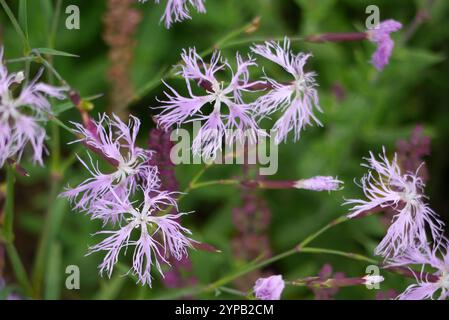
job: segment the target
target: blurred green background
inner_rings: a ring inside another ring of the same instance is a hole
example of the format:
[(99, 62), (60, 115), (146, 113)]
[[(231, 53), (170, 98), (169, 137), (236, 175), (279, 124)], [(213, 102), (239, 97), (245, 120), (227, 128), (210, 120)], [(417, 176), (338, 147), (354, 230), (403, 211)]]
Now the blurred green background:
[[(449, 44), (449, 2), (444, 0), (429, 1), (275, 0), (206, 0), (207, 14), (201, 15), (193, 13), (193, 19), (166, 29), (158, 22), (164, 8), (149, 2), (143, 5), (134, 4), (142, 18), (136, 29), (130, 75), (134, 93), (145, 93), (129, 105), (128, 110), (143, 121), (139, 143), (146, 145), (149, 129), (153, 127), (151, 106), (157, 106), (156, 97), (163, 97), (163, 86), (159, 83), (150, 92), (142, 90), (165, 69), (178, 62), (182, 48), (195, 46), (200, 51), (208, 49), (225, 36), (249, 23), (256, 17), (261, 17), (259, 29), (251, 34), (239, 34), (233, 41), (253, 37), (271, 39), (286, 35), (296, 37), (315, 33), (363, 31), (366, 17), (365, 8), (372, 3), (380, 7), (381, 20), (393, 18), (403, 23), (405, 29), (393, 35), (396, 46), (390, 65), (379, 74), (369, 62), (374, 46), (368, 42), (313, 44), (296, 41), (293, 46), (296, 51), (312, 52), (314, 56), (306, 68), (318, 72), (319, 93), (323, 114), (319, 115), (324, 128), (310, 127), (304, 132), (299, 142), (282, 144), (279, 149), (279, 173), (267, 179), (281, 180), (306, 178), (317, 175), (336, 175), (346, 183), (343, 192), (318, 193), (296, 190), (262, 191), (259, 195), (268, 201), (272, 217), (268, 235), (272, 252), (276, 254), (287, 250), (335, 218), (345, 214), (348, 209), (341, 206), (344, 198), (361, 197), (361, 191), (352, 181), (365, 173), (359, 164), (369, 150), (380, 152), (383, 145), (392, 155), (399, 139), (408, 139), (417, 123), (423, 125), (425, 134), (431, 138), (431, 155), (426, 158), (430, 176), (426, 190), (432, 208), (448, 222), (449, 210), (446, 182), (449, 177), (449, 154), (446, 149), (449, 136), (448, 90), (449, 68), (447, 57)], [(83, 215), (72, 212), (66, 200), (51, 198), (49, 177), (51, 166), (49, 160), (44, 168), (37, 168), (26, 162), (22, 163), (32, 176), (28, 178), (20, 178), (16, 190), (16, 244), (28, 272), (32, 271), (39, 237), (47, 227), (50, 245), (45, 260), (44, 298), (82, 299), (103, 298), (112, 299), (157, 298), (177, 291), (163, 288), (157, 275), (152, 289), (138, 286), (118, 268), (111, 280), (99, 278), (96, 267), (102, 256), (98, 254), (85, 257), (87, 247), (99, 240), (90, 236), (101, 226)], [(108, 57), (109, 46), (104, 40), (107, 1), (63, 0), (62, 13), (55, 40), (55, 49), (76, 54), (80, 58), (54, 57), (54, 64), (59, 73), (84, 97), (105, 93), (103, 97), (95, 100), (93, 114), (110, 109), (111, 87), (107, 76), (110, 63)], [(232, 222), (232, 209), (241, 205), (240, 189), (230, 186), (217, 186), (192, 192), (179, 204), (183, 212), (196, 211), (183, 221), (194, 233), (194, 238), (209, 243), (222, 250), (222, 254), (199, 251), (192, 252), (193, 274), (200, 284), (207, 284), (223, 277), (243, 264), (233, 254), (230, 241), (236, 232)], [(362, 253), (370, 256), (386, 229), (376, 216), (339, 225), (316, 240), (312, 246)], [(350, 276), (365, 275), (366, 264), (334, 256), (299, 254), (266, 267), (266, 272), (283, 274), (286, 280), (316, 275), (324, 263), (331, 263), (334, 269)], [(48, 46), (53, 0), (28, 0), (28, 27), (31, 46), (35, 48)], [(4, 45), (7, 59), (22, 57), (22, 43), (4, 12), (0, 9), (0, 42)], [(203, 176), (203, 181), (239, 176), (242, 170), (238, 165), (214, 166)], [(81, 290), (67, 290), (64, 286), (66, 265), (79, 265), (81, 273)], [(79, 5), (81, 15), (81, 30), (67, 30), (64, 25), (67, 16), (64, 9), (71, 4)], [(341, 289), (336, 298), (373, 299), (377, 291), (360, 287)], [(88, 173), (77, 163), (67, 169), (59, 186), (80, 183)], [(381, 290), (395, 289), (401, 293), (410, 281), (386, 272)], [(182, 189), (202, 166), (198, 165), (182, 165), (177, 168), (177, 177)], [(287, 299), (312, 299), (313, 295), (309, 289), (289, 287), (282, 296)], [(406, 35), (418, 12), (428, 7), (428, 17), (407, 40)], [(73, 138), (61, 130), (62, 157), (66, 160), (79, 147), (65, 144)], [(59, 118), (66, 123), (80, 120), (76, 110), (72, 108), (60, 113)], [(225, 48), (222, 53), (232, 61), (236, 50), (248, 53), (248, 44)], [(280, 80), (287, 75), (263, 62), (267, 72)], [(9, 285), (14, 286), (14, 277), (7, 265), (3, 273)], [(170, 78), (169, 83), (182, 91), (183, 81)], [(45, 226), (44, 219), (48, 210), (52, 214), (51, 224)], [(8, 64), (10, 70), (23, 69), (23, 63)], [(18, 1), (7, 1), (14, 13), (18, 10)], [(214, 294), (205, 294), (195, 298), (215, 298)], [(234, 298), (223, 292), (218, 298)], [(254, 78), (263, 75), (255, 71)]]

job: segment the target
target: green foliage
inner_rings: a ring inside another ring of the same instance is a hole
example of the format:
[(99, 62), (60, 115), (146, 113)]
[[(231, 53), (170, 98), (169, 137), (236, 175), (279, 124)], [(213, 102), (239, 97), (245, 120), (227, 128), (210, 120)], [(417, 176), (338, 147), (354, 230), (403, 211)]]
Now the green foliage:
[[(321, 104), (324, 112), (319, 116), (324, 128), (311, 127), (304, 132), (299, 142), (279, 145), (279, 171), (276, 176), (267, 178), (277, 180), (306, 178), (316, 175), (334, 175), (346, 182), (345, 190), (329, 194), (295, 190), (261, 191), (273, 214), (269, 235), (274, 254), (284, 252), (332, 220), (347, 213), (347, 208), (341, 206), (342, 199), (361, 196), (361, 190), (352, 182), (365, 172), (359, 165), (370, 149), (376, 153), (384, 146), (393, 153), (397, 139), (407, 139), (416, 124), (423, 124), (426, 132), (433, 140), (432, 156), (428, 158), (431, 179), (428, 190), (433, 208), (447, 218), (446, 176), (448, 171), (447, 139), (449, 138), (448, 85), (449, 1), (436, 1), (430, 13), (430, 19), (420, 26), (405, 44), (403, 38), (417, 11), (425, 2), (380, 1), (240, 0), (207, 0), (207, 15), (193, 14), (193, 19), (166, 30), (159, 21), (163, 8), (152, 4), (136, 5), (143, 15), (136, 37), (131, 78), (137, 94), (128, 110), (143, 120), (140, 144), (146, 145), (148, 130), (154, 126), (149, 115), (158, 113), (152, 107), (157, 105), (156, 96), (162, 97), (163, 86), (158, 80), (165, 71), (178, 62), (182, 48), (195, 47), (200, 51), (210, 49), (223, 37), (249, 23), (256, 17), (261, 17), (260, 27), (254, 34), (240, 34), (234, 40), (256, 37), (270, 39), (285, 36), (300, 37), (313, 33), (358, 31), (364, 28), (366, 6), (373, 3), (380, 6), (382, 19), (393, 18), (402, 21), (406, 29), (394, 35), (396, 46), (390, 65), (380, 74), (368, 63), (375, 46), (370, 43), (342, 43), (316, 44), (294, 42), (295, 51), (313, 52), (314, 57), (307, 67), (317, 71)], [(73, 212), (66, 201), (52, 197), (50, 175), (61, 174), (57, 194), (66, 184), (75, 185), (87, 177), (87, 173), (73, 158), (74, 151), (84, 155), (84, 150), (65, 143), (74, 140), (69, 132), (61, 131), (62, 164), (59, 172), (53, 172), (48, 158), (45, 168), (37, 168), (25, 161), (22, 166), (31, 174), (29, 178), (19, 177), (16, 186), (16, 223), (19, 251), (31, 252), (27, 260), (27, 270), (31, 270), (39, 237), (49, 227), (49, 238), (41, 266), (44, 297), (74, 299), (155, 298), (174, 292), (163, 288), (157, 277), (153, 289), (136, 286), (133, 279), (120, 276), (127, 271), (128, 255), (110, 280), (101, 279), (96, 273), (100, 255), (85, 256), (87, 247), (99, 239), (90, 235), (99, 230), (100, 225), (87, 217)], [(58, 73), (95, 105), (92, 116), (107, 109), (109, 88), (107, 79), (108, 49), (103, 40), (103, 16), (106, 8), (105, 1), (63, 1), (53, 49), (48, 40), (54, 16), (55, 1), (6, 1), (17, 18), (17, 24), (12, 24), (4, 11), (0, 11), (0, 39), (5, 49), (6, 59), (23, 57), (26, 42), (44, 57), (51, 58)], [(211, 253), (198, 250), (191, 253), (194, 271), (200, 285), (207, 285), (239, 269), (243, 265), (233, 257), (230, 241), (236, 231), (232, 224), (232, 209), (240, 204), (240, 191), (232, 186), (214, 186), (192, 192), (179, 204), (183, 212), (194, 211), (185, 221), (194, 233), (194, 238), (219, 248), (223, 253)], [(371, 257), (373, 249), (386, 231), (377, 216), (337, 226), (314, 241), (313, 246), (360, 253)], [(324, 263), (331, 263), (334, 269), (353, 277), (365, 274), (366, 263), (339, 257), (304, 253), (291, 256), (265, 268), (268, 272), (281, 273), (288, 279), (316, 275)], [(241, 175), (241, 170), (237, 164), (212, 168), (202, 177), (203, 181), (232, 178)], [(71, 102), (54, 102), (54, 114), (67, 125), (71, 121), (81, 121)], [(79, 265), (81, 273), (81, 290), (74, 291), (66, 290), (64, 269), (68, 265)], [(65, 29), (65, 7), (70, 4), (79, 5), (81, 13), (81, 30)], [(193, 165), (178, 167), (177, 176), (182, 190), (201, 167)], [(345, 288), (337, 297), (372, 299), (376, 293), (362, 288)], [(381, 289), (403, 290), (408, 282), (395, 274), (385, 274), (386, 280)], [(309, 290), (289, 287), (284, 298), (295, 299), (314, 298)], [(250, 42), (226, 48), (223, 54), (232, 61), (236, 50), (247, 53)], [(271, 65), (262, 63), (266, 72), (282, 78), (285, 74)], [(344, 91), (344, 99), (338, 100), (333, 90), (337, 84)], [(169, 83), (181, 90), (182, 81), (167, 79)], [(23, 64), (12, 63), (7, 66), (12, 70), (23, 69)], [(44, 219), (48, 212), (51, 218), (48, 226)], [(213, 292), (200, 297), (214, 298)], [(32, 64), (32, 72), (37, 71), (36, 64)], [(219, 298), (230, 298), (224, 292)], [(49, 145), (52, 138), (49, 124)], [(16, 35), (20, 27), (22, 36)]]

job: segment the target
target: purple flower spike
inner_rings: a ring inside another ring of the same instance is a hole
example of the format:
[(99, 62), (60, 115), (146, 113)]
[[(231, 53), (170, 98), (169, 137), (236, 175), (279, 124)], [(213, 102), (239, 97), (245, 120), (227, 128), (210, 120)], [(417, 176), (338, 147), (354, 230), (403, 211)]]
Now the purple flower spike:
[[(447, 241), (442, 241), (439, 247), (435, 246), (434, 249), (427, 245), (420, 248), (411, 248), (400, 256), (388, 261), (388, 266), (406, 266), (421, 265), (421, 272), (415, 275), (417, 283), (411, 285), (401, 294), (396, 298), (402, 300), (420, 300), (437, 298), (440, 300), (449, 299), (449, 247)], [(429, 267), (435, 270), (434, 273), (425, 273), (423, 269)]]
[[(129, 193), (122, 199), (112, 191), (115, 201), (103, 200), (98, 201), (94, 207), (94, 217), (111, 216), (120, 216), (120, 228), (116, 230), (101, 231), (96, 234), (107, 235), (107, 238), (89, 249), (89, 254), (106, 250), (106, 255), (99, 266), (100, 274), (106, 273), (108, 277), (111, 277), (114, 267), (118, 260), (121, 251), (134, 247), (132, 272), (138, 277), (138, 281), (143, 285), (147, 284), (151, 287), (153, 266), (163, 277), (161, 263), (167, 264), (170, 257), (180, 260), (188, 255), (187, 249), (192, 246), (193, 240), (188, 237), (192, 232), (181, 226), (176, 220), (186, 213), (160, 215), (156, 214), (169, 205), (176, 207), (176, 202), (174, 198), (175, 193), (166, 191), (154, 192), (154, 186), (152, 182), (148, 182), (144, 187), (140, 187), (144, 194), (144, 201), (140, 206), (135, 206), (129, 200)], [(137, 240), (132, 240), (134, 233), (137, 233)]]
[(372, 55), (372, 63), (380, 72), (388, 64), (394, 48), (394, 42), (389, 35), (393, 32), (399, 31), (402, 27), (402, 24), (392, 19), (381, 22), (376, 28), (367, 31), (368, 37), (369, 40), (377, 44), (377, 48), (376, 52)]
[(388, 161), (384, 149), (379, 161), (370, 151), (370, 157), (366, 159), (368, 163), (363, 165), (370, 170), (361, 180), (361, 186), (367, 200), (354, 199), (348, 200), (344, 203), (354, 205), (348, 217), (353, 218), (377, 208), (390, 208), (396, 212), (386, 235), (376, 249), (376, 254), (386, 257), (397, 256), (408, 249), (415, 246), (425, 246), (427, 242), (426, 227), (428, 226), (434, 239), (441, 239), (444, 224), (439, 219), (434, 211), (424, 202), (425, 196), (423, 192), (424, 184), (417, 173), (402, 174), (398, 164), (396, 154), (392, 162)]
[(11, 90), (13, 85), (19, 85), (24, 81), (24, 76), (23, 72), (9, 74), (3, 63), (3, 48), (0, 46), (0, 169), (8, 158), (15, 158), (16, 161), (20, 161), (25, 148), (28, 144), (31, 145), (33, 152), (32, 160), (39, 165), (43, 165), (42, 155), (45, 150), (44, 141), (46, 134), (44, 128), (39, 124), (44, 122), (48, 119), (48, 115), (52, 113), (50, 104), (46, 97), (53, 97), (59, 99), (64, 99), (67, 88), (60, 88), (37, 82), (43, 72), (42, 68), (35, 78), (25, 86), (17, 97), (13, 97)]
[[(167, 0), (166, 8), (164, 14), (161, 19), (164, 23), (167, 28), (170, 28), (171, 25), (176, 22), (180, 22), (187, 19), (191, 19), (188, 6), (190, 5), (194, 7), (199, 13), (205, 13), (206, 11), (204, 4), (205, 0)], [(155, 0), (155, 3), (159, 4), (161, 0)], [(143, 3), (148, 0), (138, 0)]]
[(281, 275), (271, 276), (267, 278), (261, 278), (256, 281), (254, 288), (255, 297), (260, 300), (280, 300), (282, 292), (283, 292), (285, 285)]
[[(219, 51), (214, 53), (209, 64), (205, 63), (201, 57), (197, 54), (195, 48), (188, 51), (184, 50), (182, 56), (183, 64), (178, 74), (184, 77), (190, 97), (183, 97), (174, 89), (167, 85), (171, 92), (164, 92), (168, 100), (161, 101), (164, 105), (157, 108), (164, 109), (157, 118), (159, 126), (168, 131), (173, 125), (179, 126), (184, 123), (196, 121), (205, 121), (194, 140), (192, 148), (195, 155), (201, 155), (205, 158), (212, 159), (216, 156), (217, 151), (221, 149), (223, 141), (229, 143), (248, 140), (254, 144), (258, 135), (263, 134), (256, 123), (252, 108), (243, 102), (242, 93), (250, 90), (256, 83), (250, 82), (248, 68), (257, 64), (250, 56), (246, 61), (237, 53), (237, 70), (234, 72), (228, 62), (221, 59)], [(232, 77), (228, 85), (217, 79), (216, 72), (226, 69), (232, 71)], [(196, 82), (200, 87), (206, 90), (206, 95), (198, 96), (194, 94), (191, 85), (191, 80)], [(207, 115), (203, 114), (203, 108), (207, 105), (213, 105), (213, 111)]]
[[(81, 124), (74, 123), (76, 132), (83, 137), (78, 140), (94, 150), (98, 152), (115, 164), (115, 171), (106, 174), (101, 172), (98, 167), (94, 162), (89, 153), (90, 165), (86, 164), (81, 158), (77, 157), (83, 165), (89, 172), (93, 176), (76, 187), (69, 189), (61, 194), (76, 204), (75, 208), (84, 211), (90, 212), (95, 202), (102, 198), (113, 201), (112, 190), (121, 199), (128, 191), (134, 192), (139, 181), (151, 180), (155, 188), (158, 186), (157, 167), (148, 164), (151, 155), (150, 151), (137, 147), (135, 143), (141, 122), (138, 118), (131, 116), (128, 125), (123, 122), (115, 115), (112, 119), (103, 113), (98, 122), (92, 121), (94, 128), (88, 129), (84, 128)], [(107, 221), (113, 217), (104, 216), (104, 220)]]
[(286, 140), (289, 132), (293, 130), (295, 141), (299, 140), (301, 132), (305, 127), (314, 123), (322, 127), (322, 124), (314, 114), (314, 108), (322, 113), (319, 103), (318, 93), (316, 89), (317, 85), (315, 81), (316, 73), (312, 72), (304, 72), (304, 66), (311, 55), (302, 53), (296, 54), (292, 52), (289, 38), (285, 39), (282, 47), (280, 43), (272, 41), (267, 42), (263, 45), (256, 45), (251, 48), (253, 52), (281, 66), (294, 77), (294, 81), (289, 83), (280, 83), (267, 77), (265, 78), (273, 89), (268, 93), (260, 98), (255, 102), (255, 106), (258, 110), (260, 116), (264, 117), (280, 110), (284, 113), (275, 124), (273, 128), (276, 132), (275, 142), (278, 144)]

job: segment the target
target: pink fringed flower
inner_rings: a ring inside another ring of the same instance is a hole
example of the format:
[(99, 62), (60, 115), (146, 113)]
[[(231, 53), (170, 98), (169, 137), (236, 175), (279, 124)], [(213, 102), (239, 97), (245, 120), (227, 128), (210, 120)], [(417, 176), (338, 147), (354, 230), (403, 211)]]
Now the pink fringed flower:
[(273, 128), (276, 132), (275, 142), (278, 144), (286, 140), (289, 132), (293, 130), (295, 142), (299, 139), (301, 132), (306, 126), (315, 123), (322, 127), (322, 124), (314, 114), (315, 109), (322, 113), (319, 103), (318, 93), (316, 89), (317, 85), (315, 81), (316, 73), (312, 72), (304, 72), (304, 66), (311, 55), (302, 53), (296, 54), (291, 50), (290, 40), (286, 37), (282, 46), (280, 43), (272, 41), (267, 42), (263, 45), (256, 45), (251, 48), (253, 52), (279, 65), (294, 77), (293, 82), (285, 83), (281, 83), (267, 77), (265, 78), (273, 89), (265, 95), (259, 98), (254, 104), (261, 116), (266, 116), (280, 110), (284, 113), (275, 124)]
[(14, 98), (12, 91), (13, 87), (21, 84), (24, 80), (24, 76), (23, 72), (9, 74), (8, 71), (2, 62), (3, 58), (3, 48), (0, 47), (0, 167), (2, 167), (8, 158), (15, 158), (19, 162), (26, 146), (30, 144), (33, 150), (33, 162), (43, 165), (42, 155), (45, 150), (44, 141), (46, 134), (40, 123), (45, 122), (51, 112), (51, 106), (46, 97), (53, 97), (59, 99), (65, 99), (64, 91), (68, 89), (55, 87), (39, 82), (37, 82), (43, 71), (42, 68), (36, 77), (32, 81), (22, 88), (21, 92)]
[(281, 274), (276, 276), (271, 276), (267, 278), (261, 278), (256, 281), (254, 288), (254, 293), (256, 298), (260, 300), (280, 300), (282, 292), (283, 292), (285, 285)]
[(144, 194), (144, 201), (138, 207), (129, 201), (130, 193), (121, 198), (112, 191), (114, 201), (102, 199), (95, 204), (93, 216), (103, 220), (102, 216), (120, 216), (119, 229), (98, 232), (97, 234), (108, 235), (105, 239), (90, 249), (88, 254), (96, 252), (105, 251), (106, 255), (99, 266), (100, 274), (106, 273), (110, 277), (122, 251), (126, 253), (133, 246), (133, 265), (131, 270), (138, 278), (138, 282), (151, 286), (152, 276), (151, 272), (153, 267), (163, 276), (161, 263), (167, 264), (170, 257), (180, 260), (188, 255), (187, 249), (192, 246), (193, 240), (188, 237), (192, 232), (182, 226), (176, 221), (186, 213), (156, 215), (169, 205), (177, 209), (177, 205), (172, 192), (163, 191), (155, 192), (154, 181), (149, 180), (144, 187), (140, 187)]
[[(90, 173), (92, 177), (88, 179), (76, 187), (63, 192), (62, 196), (66, 197), (76, 204), (75, 208), (84, 211), (90, 211), (94, 203), (100, 199), (104, 198), (113, 202), (112, 190), (120, 198), (130, 191), (133, 192), (136, 188), (139, 181), (152, 180), (157, 179), (157, 168), (147, 164), (151, 156), (151, 152), (135, 145), (140, 125), (140, 120), (132, 115), (128, 124), (126, 124), (114, 115), (112, 119), (104, 114), (100, 117), (98, 122), (92, 121), (92, 128), (87, 129), (80, 124), (74, 122), (75, 130), (81, 137), (77, 142), (81, 142), (91, 149), (100, 154), (113, 165), (114, 171), (110, 173), (102, 173), (89, 154), (90, 166), (79, 157), (78, 158), (83, 165)], [(105, 222), (109, 218), (105, 216)]]
[[(168, 131), (173, 125), (179, 126), (183, 123), (197, 121), (205, 122), (194, 139), (192, 148), (195, 155), (201, 155), (205, 158), (214, 158), (218, 150), (222, 148), (223, 141), (229, 143), (246, 139), (254, 143), (261, 132), (254, 118), (251, 107), (243, 102), (242, 93), (250, 90), (255, 83), (250, 82), (248, 67), (257, 65), (251, 57), (247, 60), (243, 60), (241, 56), (237, 53), (237, 70), (235, 74), (227, 61), (222, 61), (219, 52), (214, 53), (209, 64), (205, 63), (201, 57), (197, 54), (195, 49), (184, 51), (182, 55), (183, 64), (179, 73), (186, 81), (187, 89), (189, 93), (188, 97), (181, 96), (177, 91), (168, 85), (171, 93), (165, 92), (168, 100), (162, 101), (164, 105), (158, 108), (164, 109), (157, 118), (160, 126)], [(233, 74), (228, 85), (216, 78), (217, 71), (229, 69)], [(191, 85), (191, 79), (207, 91), (205, 95), (199, 96), (194, 94)], [(213, 111), (207, 115), (203, 113), (204, 106), (213, 105)]]
[(385, 154), (385, 150), (383, 150), (383, 154), (379, 154), (380, 160), (376, 159), (374, 155), (370, 151), (370, 157), (366, 159), (368, 163), (363, 165), (370, 170), (361, 180), (361, 186), (368, 200), (363, 200), (355, 199), (347, 200), (345, 204), (354, 205), (348, 217), (353, 218), (361, 214), (366, 213), (379, 208), (390, 208), (396, 211), (395, 215), (385, 237), (378, 246), (375, 251), (377, 255), (381, 255), (385, 257), (398, 255), (410, 248), (421, 245), (425, 246), (427, 242), (426, 227), (429, 227), (433, 238), (437, 240), (441, 238), (443, 223), (438, 218), (436, 213), (424, 202), (425, 196), (423, 193), (424, 184), (417, 174), (412, 173), (402, 174), (397, 162), (397, 155), (390, 163)]
[[(189, 5), (193, 6), (199, 13), (205, 13), (206, 11), (204, 3), (205, 3), (205, 0), (167, 0), (166, 8), (164, 14), (161, 19), (164, 23), (167, 28), (170, 28), (171, 25), (176, 22), (180, 22), (187, 19), (191, 19), (189, 12)], [(159, 4), (160, 2), (159, 0), (155, 0), (155, 3)], [(138, 0), (143, 3), (148, 0)]]
[[(388, 262), (388, 266), (406, 266), (421, 265), (421, 272), (415, 275), (417, 283), (411, 285), (401, 294), (396, 298), (402, 300), (416, 300), (433, 299), (437, 296), (439, 300), (449, 299), (449, 248), (447, 242), (443, 241), (439, 247), (432, 248), (428, 246), (424, 246), (420, 248), (410, 248), (400, 256), (396, 257)], [(430, 274), (423, 270), (428, 267), (436, 270)]]
[(376, 43), (377, 49), (372, 57), (372, 64), (380, 71), (388, 64), (394, 48), (394, 42), (389, 35), (393, 32), (399, 31), (402, 27), (402, 24), (394, 20), (390, 19), (382, 22), (375, 28), (367, 31), (368, 39), (372, 42)]

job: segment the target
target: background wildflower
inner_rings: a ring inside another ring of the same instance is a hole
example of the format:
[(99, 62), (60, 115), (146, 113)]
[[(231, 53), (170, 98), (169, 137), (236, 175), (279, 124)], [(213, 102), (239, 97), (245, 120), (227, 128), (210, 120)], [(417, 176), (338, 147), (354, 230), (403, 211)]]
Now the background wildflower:
[(348, 217), (353, 218), (365, 212), (368, 212), (377, 208), (389, 208), (395, 210), (396, 213), (386, 234), (375, 250), (376, 254), (386, 257), (391, 255), (395, 256), (411, 247), (419, 245), (426, 245), (428, 240), (425, 229), (429, 226), (433, 239), (440, 239), (443, 225), (435, 212), (424, 202), (425, 196), (423, 193), (424, 185), (421, 179), (414, 173), (409, 173), (403, 174), (400, 169), (398, 164), (396, 154), (391, 162), (388, 160), (384, 149), (382, 154), (379, 155), (380, 161), (370, 151), (370, 157), (366, 159), (368, 164), (364, 164), (369, 170), (367, 174), (361, 179), (361, 186), (365, 195), (368, 200), (353, 199), (347, 200), (344, 204), (354, 205)]
[(394, 20), (390, 19), (382, 22), (373, 29), (367, 31), (368, 37), (369, 40), (377, 45), (377, 49), (372, 57), (372, 63), (379, 71), (384, 69), (384, 67), (388, 64), (394, 48), (394, 42), (389, 34), (398, 31), (402, 28), (402, 24)]

